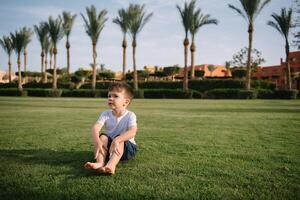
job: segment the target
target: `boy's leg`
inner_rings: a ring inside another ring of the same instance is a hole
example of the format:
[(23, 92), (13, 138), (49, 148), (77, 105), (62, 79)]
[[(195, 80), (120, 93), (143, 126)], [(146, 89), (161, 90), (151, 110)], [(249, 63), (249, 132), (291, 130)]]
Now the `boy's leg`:
[(119, 150), (120, 154), (118, 156), (117, 154), (113, 152), (107, 164), (105, 165), (103, 170), (107, 173), (112, 174), (116, 173), (115, 172), (115, 169), (121, 158), (123, 154), (124, 150), (124, 142), (121, 142), (119, 146)]
[(107, 153), (108, 141), (108, 137), (105, 135), (100, 135), (100, 139), (103, 144), (104, 148), (103, 149), (103, 154), (99, 153), (95, 163), (91, 162), (87, 162), (84, 166), (86, 167), (84, 168), (91, 169), (98, 169), (104, 166), (106, 157), (107, 157), (108, 151)]

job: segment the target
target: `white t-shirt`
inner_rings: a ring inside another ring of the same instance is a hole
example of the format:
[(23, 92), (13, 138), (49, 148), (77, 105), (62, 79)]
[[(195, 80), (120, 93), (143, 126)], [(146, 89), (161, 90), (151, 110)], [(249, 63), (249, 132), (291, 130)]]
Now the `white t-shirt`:
[[(125, 132), (130, 128), (136, 126), (137, 126), (136, 117), (136, 116), (133, 112), (126, 110), (123, 115), (117, 118), (118, 117), (114, 116), (112, 110), (107, 110), (103, 112), (102, 112), (100, 116), (96, 122), (102, 125), (105, 125), (106, 130), (106, 134), (113, 139), (118, 135), (122, 135)], [(130, 138), (132, 139), (128, 140), (134, 144), (136, 144), (134, 138)]]

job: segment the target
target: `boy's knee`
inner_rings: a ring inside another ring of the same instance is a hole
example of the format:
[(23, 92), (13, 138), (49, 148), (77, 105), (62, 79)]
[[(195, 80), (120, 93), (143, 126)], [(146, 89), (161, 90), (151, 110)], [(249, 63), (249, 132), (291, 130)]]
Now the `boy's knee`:
[(104, 141), (108, 141), (108, 136), (104, 134), (101, 134), (99, 138), (100, 138), (100, 140)]

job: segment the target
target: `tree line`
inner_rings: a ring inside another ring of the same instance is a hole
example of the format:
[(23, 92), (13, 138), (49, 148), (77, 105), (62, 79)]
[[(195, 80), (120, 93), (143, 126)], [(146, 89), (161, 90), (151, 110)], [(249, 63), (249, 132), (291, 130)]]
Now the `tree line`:
[[(53, 89), (57, 89), (56, 57), (57, 53), (57, 44), (65, 35), (66, 39), (67, 59), (67, 73), (70, 74), (70, 43), (69, 39), (74, 21), (78, 15), (65, 11), (55, 19), (51, 15), (47, 21), (40, 22), (40, 25), (34, 25), (34, 31), (39, 41), (41, 48), (41, 72), (43, 75), (42, 80), (45, 84), (47, 82), (48, 54), (50, 57), (50, 68), (53, 68)], [(176, 5), (184, 29), (185, 37), (183, 41), (184, 51), (184, 70), (183, 89), (186, 93), (189, 89), (187, 80), (195, 78), (195, 67), (194, 63), (196, 47), (195, 42), (195, 36), (201, 27), (212, 24), (217, 25), (218, 20), (202, 12), (201, 8), (197, 7), (196, 0), (192, 0), (184, 3), (183, 7)], [(121, 29), (123, 36), (122, 46), (123, 52), (122, 76), (125, 81), (127, 67), (126, 62), (127, 34), (130, 34), (132, 39), (133, 69), (133, 81), (134, 89), (138, 90), (138, 75), (136, 67), (136, 57), (137, 37), (144, 27), (150, 20), (153, 14), (146, 11), (145, 4), (131, 4), (126, 8), (122, 8), (118, 10), (118, 16), (113, 19), (113, 23), (117, 24)], [(271, 0), (238, 0), (240, 4), (239, 7), (228, 3), (228, 7), (246, 20), (248, 27), (248, 45), (247, 50), (246, 77), (245, 90), (251, 90), (251, 69), (252, 63), (251, 58), (254, 27), (254, 22), (265, 6), (271, 2)], [(17, 54), (18, 75), (18, 89), (22, 92), (21, 59), (21, 52), (24, 56), (24, 72), (26, 73), (27, 52), (26, 49), (31, 40), (33, 33), (31, 28), (24, 27), (7, 36), (3, 36), (0, 43), (4, 50), (8, 55), (9, 81), (11, 83), (11, 55), (13, 51)], [(97, 11), (94, 5), (86, 8), (86, 14), (80, 13), (84, 23), (84, 28), (92, 43), (93, 60), (92, 65), (92, 89), (96, 90), (96, 63), (97, 53), (96, 48), (100, 35), (108, 20), (107, 15), (107, 9)], [(292, 17), (293, 9), (282, 8), (280, 14), (274, 13), (270, 16), (274, 19), (266, 23), (279, 32), (285, 40), (287, 89), (291, 89), (291, 75), (289, 63), (289, 54), (290, 48), (288, 39), (292, 26)], [(188, 73), (188, 50), (190, 46), (191, 56), (191, 64), (190, 77)], [(189, 41), (189, 34), (191, 39), (191, 45)]]

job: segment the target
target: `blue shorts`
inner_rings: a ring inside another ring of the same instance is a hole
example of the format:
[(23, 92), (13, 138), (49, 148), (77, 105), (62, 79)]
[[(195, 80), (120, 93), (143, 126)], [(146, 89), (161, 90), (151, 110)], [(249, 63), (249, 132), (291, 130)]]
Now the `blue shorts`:
[[(137, 150), (137, 146), (131, 142), (129, 141), (125, 141), (124, 144), (124, 150), (123, 154), (121, 158), (121, 161), (130, 160), (134, 158), (136, 154)], [(101, 135), (105, 135), (108, 139), (108, 147), (107, 145), (108, 150), (110, 149), (112, 141), (113, 141), (113, 138), (112, 138), (106, 134), (105, 133), (101, 133)], [(115, 138), (119, 136), (118, 134)], [(107, 158), (108, 160), (108, 157)]]

